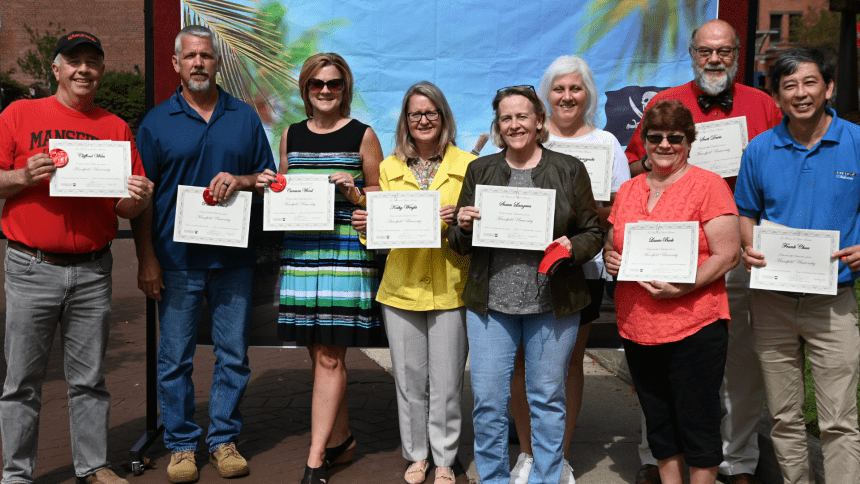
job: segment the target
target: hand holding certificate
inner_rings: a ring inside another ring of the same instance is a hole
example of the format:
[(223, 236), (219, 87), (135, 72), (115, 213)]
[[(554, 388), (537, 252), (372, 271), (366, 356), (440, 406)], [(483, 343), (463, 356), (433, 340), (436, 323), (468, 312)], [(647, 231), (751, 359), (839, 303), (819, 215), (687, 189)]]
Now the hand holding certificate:
[(698, 263), (698, 222), (642, 222), (625, 224), (624, 249), (617, 279), (621, 281), (650, 281), (654, 280), (672, 283), (695, 283)]
[(238, 191), (233, 193), (228, 200), (211, 205), (204, 200), (203, 195), (206, 188), (179, 185), (177, 195), (174, 234), (173, 239), (177, 242), (237, 247), (247, 247), (249, 230), (252, 196), (250, 192)]
[(743, 151), (748, 143), (748, 135), (746, 117), (743, 116), (696, 124), (697, 140), (693, 143), (688, 162), (692, 164), (713, 172), (725, 178), (738, 175)]
[(282, 190), (276, 191), (280, 186), (265, 189), (264, 202), (264, 230), (268, 231), (283, 230), (295, 231), (310, 230), (334, 230), (334, 203), (335, 195), (334, 188), (327, 175), (299, 174), (283, 176), (287, 183)]
[(427, 191), (391, 191), (367, 193), (367, 249), (414, 248), (441, 248), (440, 212), (441, 204), (440, 192), (435, 190)]
[(552, 242), (555, 210), (555, 190), (547, 189), (476, 185), (475, 190), (475, 204), (482, 217), (473, 221), (472, 245), (476, 246), (543, 251)]
[(766, 267), (753, 266), (751, 270), (750, 288), (832, 295), (837, 294), (838, 268), (838, 259), (834, 259), (829, 256), (840, 248), (840, 232), (827, 230), (805, 230), (763, 225), (753, 227), (753, 248), (765, 256)]
[(75, 140), (51, 139), (48, 144), (51, 156), (57, 169), (51, 177), (49, 190), (50, 196), (67, 197), (90, 197), (129, 198), (128, 180), (132, 173), (130, 141)]

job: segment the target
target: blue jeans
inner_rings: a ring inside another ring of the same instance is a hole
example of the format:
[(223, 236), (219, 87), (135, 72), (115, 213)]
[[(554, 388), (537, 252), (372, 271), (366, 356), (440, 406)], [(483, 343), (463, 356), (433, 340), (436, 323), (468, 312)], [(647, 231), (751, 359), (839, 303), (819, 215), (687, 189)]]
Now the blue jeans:
[(526, 393), (530, 409), (534, 462), (529, 479), (529, 484), (557, 484), (561, 476), (566, 407), (565, 384), (569, 362), (579, 327), (579, 312), (556, 320), (550, 312), (538, 314), (513, 315), (490, 311), (485, 317), (468, 309), (467, 314), (467, 330), (471, 355), (470, 368), (474, 398), (475, 462), (482, 484), (508, 484), (510, 480), (510, 466), (508, 456), (508, 429), (507, 406), (510, 400), (510, 381), (512, 377), (515, 357), (521, 342), (524, 348)]
[(193, 359), (196, 347), (196, 335), (204, 295), (209, 303), (216, 360), (211, 384), (209, 409), (210, 423), (206, 440), (211, 452), (225, 443), (236, 442), (243, 422), (238, 406), (250, 377), (250, 371), (247, 353), (252, 302), (253, 266), (240, 268), (176, 271), (165, 271), (163, 278), (165, 288), (158, 306), (160, 329), (157, 387), (162, 418), (165, 429), (164, 444), (173, 452), (196, 449), (202, 430), (194, 421), (195, 399), (192, 379)]
[(36, 462), (42, 385), (55, 332), (59, 324), (66, 381), (68, 385), (68, 399), (73, 460), (76, 476), (83, 477), (107, 466), (107, 434), (111, 397), (106, 388), (102, 365), (107, 345), (111, 310), (112, 279), (111, 272), (113, 259), (109, 251), (97, 260), (66, 266), (53, 265), (23, 252), (7, 248), (5, 257), (6, 329), (4, 346), (7, 369), (0, 405), (0, 432), (2, 436), (4, 466), (2, 483), (31, 483)]

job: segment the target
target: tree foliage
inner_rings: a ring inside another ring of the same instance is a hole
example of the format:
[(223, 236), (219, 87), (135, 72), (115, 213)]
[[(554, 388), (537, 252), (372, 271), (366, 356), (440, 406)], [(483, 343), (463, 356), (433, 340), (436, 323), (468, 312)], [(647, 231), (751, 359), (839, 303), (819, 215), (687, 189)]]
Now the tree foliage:
[(111, 71), (104, 74), (95, 97), (96, 105), (118, 116), (128, 123), (134, 130), (140, 122), (145, 110), (145, 81), (144, 77), (128, 72), (117, 72)]
[[(34, 46), (35, 50), (32, 49), (28, 50), (24, 57), (17, 60), (18, 65), (24, 73), (41, 82), (47, 83), (50, 87), (51, 94), (57, 91), (57, 82), (53, 74), (51, 66), (53, 60), (51, 56), (59, 38), (64, 34), (65, 30), (58, 23), (56, 31), (45, 30), (44, 34), (40, 34), (24, 23), (24, 27), (30, 38), (30, 43)], [(53, 28), (53, 22), (48, 23), (49, 28)]]

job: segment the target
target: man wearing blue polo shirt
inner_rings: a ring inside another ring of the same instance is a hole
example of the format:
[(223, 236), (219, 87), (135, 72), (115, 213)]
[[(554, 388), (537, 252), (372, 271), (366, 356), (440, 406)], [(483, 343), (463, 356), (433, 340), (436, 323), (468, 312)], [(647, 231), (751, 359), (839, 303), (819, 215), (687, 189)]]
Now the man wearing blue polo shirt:
[(747, 268), (766, 265), (765, 256), (753, 249), (753, 227), (763, 220), (798, 229), (836, 230), (840, 232), (840, 249), (830, 256), (839, 260), (838, 291), (836, 296), (764, 290), (751, 290), (751, 308), (756, 351), (762, 368), (767, 403), (772, 425), (771, 436), (785, 483), (815, 483), (808, 457), (803, 412), (803, 346), (807, 351), (814, 378), (824, 460), (825, 479), (829, 482), (860, 483), (860, 433), (858, 429), (856, 398), (860, 360), (860, 335), (858, 331), (858, 308), (852, 287), (860, 267), (860, 127), (838, 118), (834, 111), (824, 106), (833, 93), (833, 68), (817, 50), (795, 49), (783, 53), (776, 60), (769, 73), (775, 100), (785, 114), (782, 123), (752, 140), (744, 153), (735, 193), (741, 224), (744, 263)]
[(215, 79), (221, 60), (211, 31), (201, 26), (188, 26), (176, 38), (173, 63), (182, 83), (173, 96), (150, 111), (140, 126), (137, 142), (146, 172), (155, 184), (151, 207), (134, 226), (139, 258), (139, 287), (147, 296), (157, 300), (160, 325), (157, 386), (162, 418), (165, 429), (164, 443), (173, 452), (167, 473), (170, 483), (195, 482), (199, 477), (194, 455), (202, 430), (194, 421), (195, 398), (191, 377), (197, 330), (203, 297), (207, 299), (210, 309), (216, 361), (211, 388), (209, 409), (210, 423), (206, 440), (210, 451), (210, 461), (222, 477), (237, 477), (249, 474), (247, 463), (235, 446), (243, 422), (238, 406), (250, 377), (247, 353), (251, 307), (251, 293), (255, 255), (252, 247), (248, 249), (174, 242), (173, 235), (178, 185), (207, 187), (214, 201), (228, 200), (236, 190), (252, 191), (258, 174), (266, 169), (276, 170), (271, 149), (258, 116), (247, 104), (234, 98), (217, 86)]

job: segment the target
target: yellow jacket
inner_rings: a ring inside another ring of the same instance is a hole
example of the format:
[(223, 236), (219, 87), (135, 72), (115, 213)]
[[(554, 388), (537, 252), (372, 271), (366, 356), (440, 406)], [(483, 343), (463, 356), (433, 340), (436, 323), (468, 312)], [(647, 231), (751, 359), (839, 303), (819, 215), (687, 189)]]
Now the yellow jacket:
[[(468, 274), (469, 257), (459, 255), (449, 248), (447, 238), (443, 235), (441, 248), (392, 249), (388, 256), (384, 273), (376, 298), (380, 303), (406, 310), (421, 311), (455, 309), (464, 305), (461, 296)], [(439, 190), (441, 197), (441, 206), (457, 204), (468, 164), (477, 157), (448, 144), (441, 164), (428, 190)], [(403, 191), (420, 189), (415, 177), (404, 161), (392, 155), (385, 159), (380, 166), (380, 186), (383, 191)], [(447, 231), (447, 224), (440, 220), (440, 230)]]

